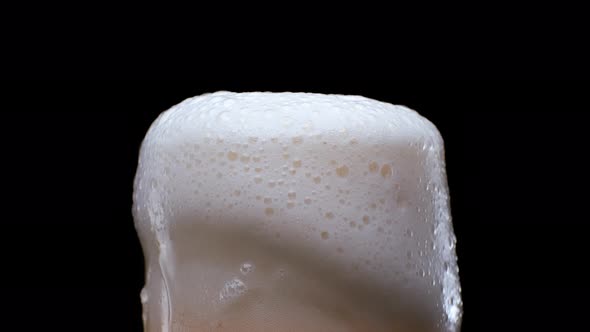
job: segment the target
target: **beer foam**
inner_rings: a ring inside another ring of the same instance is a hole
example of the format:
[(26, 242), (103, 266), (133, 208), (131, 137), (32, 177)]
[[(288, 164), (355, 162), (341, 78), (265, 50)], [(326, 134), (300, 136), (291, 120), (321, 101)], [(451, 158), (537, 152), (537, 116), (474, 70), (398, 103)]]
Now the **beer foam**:
[[(235, 310), (258, 312), (258, 306), (270, 317), (277, 307), (296, 312), (301, 307), (316, 305), (327, 314), (335, 310), (364, 321), (377, 321), (405, 315), (408, 308), (429, 316), (436, 331), (458, 331), (461, 318), (461, 299), (445, 169), (443, 140), (433, 124), (411, 109), (358, 96), (263, 92), (237, 93), (223, 91), (190, 98), (161, 114), (151, 126), (142, 144), (134, 187), (134, 218), (146, 259), (146, 280), (144, 308), (146, 331), (191, 331), (186, 327), (220, 324), (226, 314)], [(302, 315), (315, 317), (316, 313), (307, 312)], [(210, 317), (220, 317), (215, 324)]]

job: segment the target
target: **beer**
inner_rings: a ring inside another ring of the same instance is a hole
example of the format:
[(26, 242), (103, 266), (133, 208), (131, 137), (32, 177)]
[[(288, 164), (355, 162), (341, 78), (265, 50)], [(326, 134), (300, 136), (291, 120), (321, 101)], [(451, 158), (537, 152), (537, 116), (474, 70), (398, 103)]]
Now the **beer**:
[(242, 93), (218, 92), (188, 99), (161, 114), (151, 126), (142, 144), (135, 182), (133, 214), (146, 259), (146, 284), (141, 294), (145, 332), (238, 331), (458, 331), (461, 317), (461, 300), (445, 171), (443, 141), (434, 125), (410, 109), (358, 96), (327, 95), (303, 93)]

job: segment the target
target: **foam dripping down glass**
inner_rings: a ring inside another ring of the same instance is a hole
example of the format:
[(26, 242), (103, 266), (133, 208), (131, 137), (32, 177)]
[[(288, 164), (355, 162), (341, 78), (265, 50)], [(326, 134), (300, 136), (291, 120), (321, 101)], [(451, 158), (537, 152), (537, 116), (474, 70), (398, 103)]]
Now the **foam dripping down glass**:
[(146, 282), (141, 294), (145, 332), (242, 331), (393, 331), (401, 332), (459, 331), (462, 307), (445, 169), (443, 140), (433, 124), (411, 109), (357, 96), (329, 95), (302, 93), (243, 93), (217, 92), (188, 99), (161, 114), (151, 126), (142, 144), (134, 185), (133, 216), (145, 257)]

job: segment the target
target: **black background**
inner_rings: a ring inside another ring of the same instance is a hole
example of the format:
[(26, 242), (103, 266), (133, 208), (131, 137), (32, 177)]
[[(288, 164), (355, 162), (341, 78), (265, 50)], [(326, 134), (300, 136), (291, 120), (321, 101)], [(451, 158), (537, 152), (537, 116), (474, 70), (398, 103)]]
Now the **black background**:
[(131, 217), (132, 182), (141, 141), (149, 126), (159, 113), (188, 97), (218, 90), (243, 91), (296, 91), (355, 94), (411, 107), (430, 119), (439, 129), (445, 141), (452, 212), (456, 235), (464, 305), (463, 331), (574, 331), (588, 325), (584, 317), (588, 308), (588, 214), (583, 212), (588, 206), (588, 108), (589, 83), (561, 82), (477, 82), (353, 80), (348, 81), (270, 82), (257, 83), (219, 78), (213, 81), (95, 82), (8, 82), (2, 89), (1, 152), (3, 197), (0, 231), (2, 331), (141, 331), (141, 310), (139, 292), (143, 284), (143, 258)]

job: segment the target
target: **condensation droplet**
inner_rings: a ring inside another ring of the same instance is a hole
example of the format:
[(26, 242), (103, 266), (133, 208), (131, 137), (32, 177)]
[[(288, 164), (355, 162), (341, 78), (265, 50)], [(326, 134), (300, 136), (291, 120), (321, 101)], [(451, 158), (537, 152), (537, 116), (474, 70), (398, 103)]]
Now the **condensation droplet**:
[(329, 238), (329, 233), (325, 231), (324, 231), (322, 232), (321, 233), (321, 238), (325, 240)]
[(274, 209), (269, 207), (270, 208), (265, 208), (265, 215), (270, 217), (271, 216), (274, 214)]

